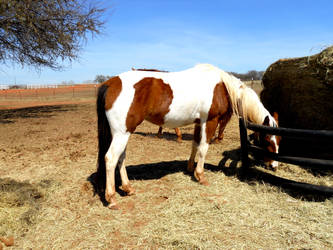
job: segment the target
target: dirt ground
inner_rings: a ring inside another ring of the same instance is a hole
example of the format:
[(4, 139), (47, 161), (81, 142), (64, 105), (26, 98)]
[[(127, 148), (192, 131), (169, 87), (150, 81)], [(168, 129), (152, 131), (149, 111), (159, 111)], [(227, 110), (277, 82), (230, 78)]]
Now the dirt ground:
[[(163, 139), (156, 138), (158, 127), (145, 122), (139, 126), (128, 142), (126, 163), (129, 177), (137, 195), (126, 197), (119, 191), (116, 197), (121, 210), (109, 210), (94, 191), (93, 182), (97, 159), (97, 142), (95, 105), (92, 99), (90, 102), (74, 104), (48, 105), (24, 108), (0, 110), (0, 236), (7, 240), (13, 235), (14, 241), (12, 249), (207, 249), (333, 249), (333, 203), (332, 199), (307, 195), (276, 187), (255, 178), (247, 178), (240, 170), (238, 121), (234, 117), (226, 129), (224, 141), (219, 144), (212, 144), (209, 149), (205, 165), (209, 186), (199, 185), (185, 170), (191, 148), (192, 126), (182, 128), (183, 142), (177, 144), (173, 129), (165, 129)], [(287, 164), (282, 164), (275, 174), (298, 181), (333, 186), (333, 178), (331, 173), (311, 171)], [(273, 174), (260, 166), (254, 166), (262, 173)], [(4, 243), (0, 243), (2, 247), (6, 248)]]

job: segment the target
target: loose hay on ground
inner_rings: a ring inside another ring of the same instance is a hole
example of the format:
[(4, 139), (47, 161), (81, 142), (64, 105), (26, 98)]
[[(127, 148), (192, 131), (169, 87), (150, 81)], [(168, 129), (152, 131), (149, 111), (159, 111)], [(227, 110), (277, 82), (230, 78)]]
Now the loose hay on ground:
[[(254, 248), (310, 248), (314, 249), (333, 248), (333, 232), (331, 227), (333, 220), (333, 203), (329, 200), (321, 202), (311, 202), (293, 197), (284, 190), (273, 187), (255, 180), (243, 180), (237, 176), (239, 165), (239, 140), (237, 119), (233, 119), (226, 129), (225, 138), (222, 143), (211, 145), (207, 155), (206, 174), (210, 183), (208, 187), (198, 185), (185, 171), (186, 163), (190, 153), (192, 126), (181, 130), (186, 134), (182, 143), (176, 143), (172, 130), (166, 130), (166, 138), (160, 139), (155, 137), (158, 127), (147, 123), (142, 124), (131, 138), (128, 145), (126, 162), (130, 179), (137, 192), (136, 196), (124, 197), (117, 193), (120, 211), (112, 211), (103, 206), (98, 195), (94, 195), (93, 185), (87, 180), (95, 171), (97, 155), (95, 105), (79, 105), (71, 108), (65, 107), (45, 113), (34, 112), (36, 116), (27, 118), (19, 117), (11, 118), (11, 123), (0, 124), (0, 142), (4, 150), (0, 150), (0, 170), (1, 178), (9, 178), (19, 183), (29, 183), (36, 186), (43, 180), (50, 180), (57, 185), (50, 188), (38, 187), (43, 196), (37, 213), (34, 226), (28, 227), (24, 235), (14, 231), (15, 247), (22, 249), (49, 247), (55, 249), (159, 248), (164, 249)], [(298, 167), (292, 168), (285, 164), (277, 174), (311, 182), (319, 182), (324, 179)], [(34, 131), (35, 136), (23, 137), (30, 130)], [(224, 159), (223, 151), (228, 152), (229, 160)], [(15, 216), (20, 216), (20, 211), (15, 211)], [(324, 176), (329, 183), (331, 177)], [(47, 119), (42, 118), (47, 113)]]
[(41, 203), (45, 200), (45, 190), (51, 188), (52, 182), (48, 181), (42, 181), (37, 184), (31, 184), (27, 182), (18, 182), (9, 178), (0, 179), (0, 236), (5, 236), (18, 235), (23, 237), (29, 229), (37, 223), (38, 214), (41, 207)]

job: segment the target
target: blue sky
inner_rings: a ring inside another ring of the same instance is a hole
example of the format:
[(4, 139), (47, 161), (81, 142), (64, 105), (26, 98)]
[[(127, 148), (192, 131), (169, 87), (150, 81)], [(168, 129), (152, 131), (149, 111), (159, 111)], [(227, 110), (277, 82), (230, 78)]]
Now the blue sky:
[(72, 81), (79, 83), (94, 79), (97, 74), (114, 75), (128, 70), (132, 67), (139, 68), (155, 68), (173, 71), (179, 71), (193, 66), (198, 63), (211, 63), (224, 70), (242, 73), (252, 70), (265, 70), (272, 63), (281, 58), (305, 56), (316, 53), (328, 46), (333, 44), (333, 0), (281, 0), (277, 1), (267, 0), (237, 1), (195, 0), (112, 0), (103, 2), (113, 8), (111, 14), (105, 17), (107, 22), (103, 35), (88, 40), (80, 56), (80, 61), (75, 63), (61, 71), (54, 71), (47, 69), (43, 69), (38, 73), (32, 68), (18, 66), (10, 67), (1, 66), (0, 73), (0, 84), (41, 84), (60, 83), (64, 81)]

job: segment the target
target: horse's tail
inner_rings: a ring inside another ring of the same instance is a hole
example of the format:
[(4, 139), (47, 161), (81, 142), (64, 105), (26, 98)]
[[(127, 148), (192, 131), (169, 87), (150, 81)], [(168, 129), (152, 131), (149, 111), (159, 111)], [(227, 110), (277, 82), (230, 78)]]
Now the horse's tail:
[(99, 87), (98, 91), (96, 104), (97, 108), (98, 128), (98, 155), (97, 178), (97, 183), (100, 188), (105, 189), (106, 177), (105, 155), (109, 149), (112, 139), (112, 135), (110, 130), (110, 126), (107, 119), (105, 111), (105, 99), (107, 90), (109, 86), (107, 84), (103, 84)]

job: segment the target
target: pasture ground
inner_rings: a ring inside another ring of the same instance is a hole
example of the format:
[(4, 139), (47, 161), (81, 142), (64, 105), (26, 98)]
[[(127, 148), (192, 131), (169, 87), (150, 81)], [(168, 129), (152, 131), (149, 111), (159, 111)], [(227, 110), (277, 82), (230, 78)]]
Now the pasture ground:
[[(144, 122), (131, 137), (128, 144), (126, 161), (129, 177), (136, 191), (136, 195), (128, 197), (119, 192), (116, 197), (121, 210), (108, 210), (95, 192), (92, 183), (96, 168), (97, 154), (96, 114), (93, 97), (83, 103), (73, 99), (58, 105), (50, 101), (47, 105), (32, 107), (0, 110), (0, 236), (7, 240), (13, 235), (14, 241), (13, 249), (170, 249), (333, 249), (333, 200), (305, 195), (272, 186), (255, 178), (248, 178), (240, 174), (238, 121), (235, 117), (227, 126), (223, 142), (219, 144), (212, 144), (209, 149), (205, 166), (210, 186), (200, 186), (185, 170), (190, 151), (193, 128), (189, 126), (182, 129), (184, 141), (178, 144), (173, 130), (165, 129), (163, 139), (156, 138), (157, 126)], [(300, 167), (282, 163), (279, 170), (273, 174), (299, 181), (332, 186), (333, 177), (331, 172), (311, 172)], [(259, 166), (255, 166), (259, 172), (272, 173)], [(6, 246), (0, 242), (0, 248)]]

